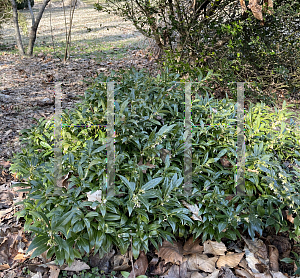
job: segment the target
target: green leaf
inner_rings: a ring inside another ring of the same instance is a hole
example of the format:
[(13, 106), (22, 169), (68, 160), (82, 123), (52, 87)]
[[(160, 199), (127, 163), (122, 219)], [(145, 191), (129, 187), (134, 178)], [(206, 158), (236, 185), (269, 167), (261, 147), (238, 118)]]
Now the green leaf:
[(162, 177), (158, 177), (160, 178), (156, 178), (152, 180), (151, 180), (144, 185), (143, 185), (141, 189), (145, 191), (146, 191), (153, 188), (160, 183), (163, 179)]
[(32, 250), (41, 246), (46, 245), (50, 239), (48, 235), (37, 235), (32, 241), (26, 252), (26, 254)]
[(294, 263), (294, 260), (290, 258), (284, 258), (279, 261), (281, 261), (289, 264), (290, 263)]
[(131, 182), (130, 182), (124, 177), (120, 175), (118, 175), (124, 183), (132, 193), (134, 192), (135, 188), (135, 183)]
[(218, 229), (220, 234), (221, 232), (222, 231), (227, 227), (227, 223), (225, 222), (221, 222), (218, 224)]
[(31, 259), (40, 255), (46, 251), (50, 248), (48, 245), (44, 244), (45, 245), (40, 245), (39, 247), (35, 249), (30, 258)]
[(122, 274), (124, 278), (128, 278), (130, 274), (129, 272), (121, 271), (121, 275)]

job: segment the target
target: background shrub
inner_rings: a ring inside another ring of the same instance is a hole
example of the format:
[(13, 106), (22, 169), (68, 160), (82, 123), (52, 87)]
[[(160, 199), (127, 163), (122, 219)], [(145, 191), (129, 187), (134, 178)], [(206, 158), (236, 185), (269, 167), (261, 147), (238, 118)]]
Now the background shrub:
[(300, 20), (300, 2), (296, 0), (291, 1), (273, 0), (274, 12), (267, 11), (266, 7), (263, 7), (263, 21), (257, 20), (249, 9), (245, 12), (242, 11), (239, 1), (229, 0), (164, 1), (160, 0), (152, 1), (129, 1), (107, 0), (105, 5), (94, 4), (98, 10), (104, 10), (118, 14), (129, 20), (146, 36), (154, 39), (156, 43), (167, 55), (165, 65), (184, 76), (191, 73), (196, 66), (207, 70), (211, 70), (221, 75), (217, 82), (225, 89), (229, 82), (254, 82), (252, 89), (252, 95), (258, 90), (268, 96), (275, 91), (284, 89), (293, 94), (299, 93), (299, 66), (300, 32), (298, 27)]

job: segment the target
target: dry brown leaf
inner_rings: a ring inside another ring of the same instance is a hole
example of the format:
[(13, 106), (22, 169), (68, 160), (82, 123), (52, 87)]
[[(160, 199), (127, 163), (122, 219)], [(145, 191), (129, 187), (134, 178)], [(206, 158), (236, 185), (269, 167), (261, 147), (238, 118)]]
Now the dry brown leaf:
[(260, 273), (258, 274), (254, 274), (254, 277), (257, 278), (273, 278), (271, 274), (269, 273)]
[(163, 275), (166, 271), (167, 269), (164, 262), (162, 260), (153, 271), (152, 270), (150, 274), (153, 275)]
[(257, 0), (249, 0), (249, 2), (248, 6), (251, 10), (255, 18), (256, 18), (261, 21), (263, 21), (262, 8), (262, 7), (263, 6), (259, 5), (259, 1)]
[(168, 275), (160, 276), (162, 278), (181, 278), (180, 275), (179, 270), (180, 272), (180, 268), (179, 266), (174, 264), (175, 265), (172, 265), (167, 274)]
[(237, 266), (243, 257), (245, 253), (244, 252), (242, 253), (238, 253), (228, 254), (224, 256), (220, 256), (217, 262), (217, 266), (218, 268), (225, 267), (233, 268)]
[(235, 274), (241, 277), (246, 278), (254, 278), (254, 276), (250, 274), (247, 270), (238, 268), (236, 269), (235, 270)]
[(113, 257), (114, 261), (114, 265), (113, 270), (116, 271), (125, 271), (131, 269), (131, 265), (129, 265), (129, 260), (130, 262), (129, 256), (127, 256), (118, 254)]
[(57, 266), (53, 265), (49, 265), (50, 270), (50, 274), (49, 278), (58, 278), (60, 272), (60, 268)]
[(232, 168), (232, 164), (228, 161), (228, 159), (227, 155), (226, 155), (222, 157), (221, 156), (220, 161), (223, 167), (228, 168)]
[(245, 259), (242, 259), (239, 264), (239, 266), (245, 269), (249, 268), (248, 267), (247, 263)]
[(208, 278), (218, 278), (219, 274), (220, 271), (216, 269), (215, 271), (207, 276), (205, 277)]
[(68, 179), (71, 177), (72, 173), (73, 172), (70, 172), (64, 176), (57, 181), (57, 185), (58, 187), (62, 187), (67, 188), (68, 184)]
[(271, 276), (272, 274), (273, 278), (287, 278), (287, 276), (286, 276), (281, 272), (279, 272), (271, 271)]
[(198, 215), (199, 211), (199, 209), (197, 205), (195, 204), (193, 205), (189, 204), (183, 200), (182, 203), (185, 207), (189, 209), (193, 214), (191, 218), (196, 221), (202, 221), (202, 220), (201, 216)]
[(248, 264), (249, 267), (254, 274), (259, 272), (256, 267), (256, 264), (260, 264), (260, 261), (256, 258), (255, 257), (253, 253), (252, 252), (251, 253), (249, 249), (245, 248), (244, 250), (246, 255), (246, 260)]
[(199, 238), (194, 241), (193, 242), (193, 237), (190, 237), (186, 242), (183, 247), (183, 255), (187, 255), (197, 253), (201, 254), (202, 252), (203, 254), (204, 247), (199, 245), (199, 244), (201, 241), (201, 239)]
[(141, 275), (145, 275), (146, 271), (148, 267), (148, 261), (147, 257), (144, 252), (145, 251), (141, 251), (139, 257), (134, 264), (133, 268), (128, 278), (133, 278), (137, 277)]
[(17, 260), (20, 262), (23, 262), (28, 258), (24, 257), (24, 254), (19, 254), (21, 253), (18, 254), (12, 259)]
[(4, 265), (0, 265), (0, 270), (5, 270), (10, 268), (11, 267), (7, 264), (2, 264)]
[(183, 261), (183, 249), (181, 244), (177, 242), (174, 242), (173, 244), (167, 241), (164, 241), (159, 249), (159, 250), (157, 253), (158, 257), (161, 257), (165, 262), (166, 263), (170, 262), (174, 264), (181, 264)]
[(74, 260), (74, 261), (71, 265), (70, 267), (63, 268), (63, 270), (72, 271), (80, 271), (88, 269), (90, 269), (90, 267), (84, 262), (78, 260)]
[(2, 161), (1, 159), (0, 164), (0, 165), (4, 167), (5, 168), (9, 168), (11, 164), (9, 161)]
[(286, 212), (286, 218), (289, 222), (293, 224), (294, 222), (294, 218), (291, 213), (290, 215), (287, 209), (285, 212)]
[(245, 0), (240, 0), (240, 2), (243, 12), (246, 12), (247, 10), (246, 3), (245, 5)]
[(268, 253), (266, 245), (264, 244), (262, 240), (258, 239), (253, 240), (249, 240), (242, 236), (243, 239), (247, 245), (250, 251), (251, 252), (253, 253), (255, 257), (261, 260), (261, 262), (265, 263), (266, 265), (268, 262)]
[(227, 249), (224, 243), (222, 242), (219, 243), (215, 241), (208, 240), (204, 242), (204, 254), (211, 254), (216, 256), (217, 255), (225, 255), (225, 253), (227, 250)]
[(189, 278), (206, 278), (207, 276), (202, 273), (196, 272), (192, 272), (191, 277)]
[(226, 268), (222, 267), (218, 276), (220, 278), (236, 278), (236, 277), (230, 269), (225, 267)]
[(277, 248), (273, 245), (269, 245), (268, 247), (269, 251), (270, 269), (271, 270), (276, 272), (279, 271), (279, 261), (278, 263), (279, 256), (279, 252)]
[(216, 257), (209, 258), (207, 255), (198, 254), (194, 254), (187, 258), (188, 268), (191, 270), (203, 270), (201, 271), (212, 273), (215, 269), (215, 265), (218, 258)]

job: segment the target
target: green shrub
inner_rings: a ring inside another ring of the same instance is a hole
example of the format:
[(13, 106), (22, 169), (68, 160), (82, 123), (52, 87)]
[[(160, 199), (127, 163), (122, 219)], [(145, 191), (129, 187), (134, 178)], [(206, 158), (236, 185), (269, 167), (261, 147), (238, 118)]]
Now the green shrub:
[[(141, 249), (147, 251), (150, 242), (157, 248), (163, 239), (171, 241), (175, 236), (186, 237), (192, 234), (196, 237), (202, 236), (203, 241), (208, 238), (219, 240), (224, 237), (232, 239), (239, 237), (241, 231), (246, 231), (253, 238), (256, 232), (260, 234), (268, 225), (278, 231), (290, 230), (291, 237), (300, 236), (298, 215), (293, 226), (283, 218), (283, 209), (298, 213), (299, 209), (299, 150), (299, 132), (293, 124), (284, 124), (289, 115), (286, 108), (272, 112), (263, 104), (251, 106), (245, 116), (246, 154), (245, 189), (247, 196), (235, 195), (235, 167), (224, 168), (220, 160), (225, 154), (231, 164), (235, 165), (237, 131), (236, 126), (236, 105), (228, 99), (219, 101), (209, 96), (204, 85), (209, 76), (202, 78), (200, 74), (198, 86), (192, 88), (192, 111), (193, 135), (192, 144), (193, 182), (193, 195), (188, 195), (183, 191), (184, 141), (184, 83), (178, 81), (180, 76), (163, 72), (155, 78), (144, 72), (131, 71), (106, 77), (101, 74), (86, 92), (83, 100), (75, 110), (63, 112), (62, 120), (63, 174), (73, 173), (66, 188), (54, 186), (53, 131), (53, 121), (40, 120), (36, 126), (23, 131), (23, 142), (26, 146), (15, 158), (11, 169), (28, 182), (23, 185), (29, 192), (23, 202), (24, 208), (17, 216), (26, 218), (25, 229), (33, 232), (35, 237), (29, 249), (37, 248), (32, 257), (48, 250), (48, 258), (55, 254), (58, 263), (70, 262), (75, 258), (92, 251), (101, 255), (108, 251), (113, 244), (124, 253), (129, 247), (132, 239), (133, 254), (136, 259)], [(102, 82), (115, 81), (115, 144), (115, 196), (106, 196), (106, 149), (105, 127), (96, 125), (106, 125), (107, 99), (106, 85)], [(101, 200), (92, 202), (87, 200), (87, 193), (103, 190)], [(192, 214), (187, 204), (195, 205), (203, 221), (198, 221)], [(169, 154), (164, 157), (161, 150), (168, 150)]]
[[(174, 1), (146, 1), (142, 0), (130, 1), (106, 0), (106, 4), (94, 4), (97, 10), (111, 12), (130, 20), (142, 34), (153, 39), (159, 48), (171, 56), (171, 60), (166, 59), (166, 66), (178, 68), (178, 72), (184, 76), (190, 71), (186, 66), (195, 66), (211, 70), (220, 75), (219, 83), (221, 87), (226, 88), (228, 82), (253, 82), (254, 86), (249, 93), (253, 94), (261, 99), (266, 98), (275, 91), (280, 91), (284, 89), (295, 96), (300, 90), (299, 66), (300, 54), (300, 35), (299, 28), (300, 2), (296, 0), (289, 1), (273, 0), (274, 8), (272, 12), (263, 7), (263, 21), (256, 19), (249, 8), (244, 13), (238, 0), (196, 0), (189, 4), (182, 0)], [(185, 70), (179, 72), (179, 68)], [(245, 1), (247, 6), (249, 1)]]

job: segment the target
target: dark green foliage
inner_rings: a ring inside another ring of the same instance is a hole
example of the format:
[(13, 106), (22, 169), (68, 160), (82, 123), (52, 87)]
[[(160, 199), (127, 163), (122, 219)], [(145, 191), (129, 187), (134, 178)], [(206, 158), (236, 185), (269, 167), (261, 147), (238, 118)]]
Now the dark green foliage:
[[(34, 232), (35, 237), (29, 249), (37, 248), (32, 255), (37, 255), (49, 249), (48, 258), (55, 254), (58, 263), (70, 263), (73, 259), (91, 251), (105, 253), (115, 244), (123, 253), (128, 249), (132, 238), (133, 254), (136, 259), (141, 249), (147, 251), (150, 242), (156, 247), (165, 239), (171, 241), (175, 236), (186, 237), (191, 234), (204, 240), (208, 238), (219, 240), (224, 237), (235, 239), (245, 230), (252, 238), (269, 225), (278, 231), (290, 230), (290, 236), (296, 238), (300, 235), (298, 215), (293, 226), (283, 219), (283, 209), (298, 213), (300, 204), (299, 193), (299, 130), (291, 124), (285, 124), (288, 114), (285, 107), (273, 113), (263, 103), (251, 107), (245, 117), (246, 155), (245, 188), (246, 196), (235, 196), (235, 168), (224, 168), (219, 160), (226, 154), (231, 164), (235, 166), (237, 132), (236, 125), (236, 105), (228, 99), (220, 101), (210, 97), (204, 86), (206, 79), (199, 73), (197, 86), (192, 88), (192, 133), (193, 193), (190, 197), (183, 191), (184, 141), (184, 83), (179, 82), (179, 76), (165, 72), (154, 78), (145, 73), (132, 70), (108, 77), (101, 75), (87, 91), (83, 100), (75, 110), (64, 112), (62, 119), (63, 174), (73, 171), (67, 188), (56, 187), (53, 177), (53, 121), (40, 120), (37, 126), (23, 131), (23, 141), (26, 145), (22, 152), (16, 155), (11, 169), (28, 182), (23, 187), (30, 191), (23, 203), (24, 209), (17, 214), (25, 218), (25, 229)], [(115, 81), (115, 148), (115, 167), (116, 171), (115, 186), (116, 196), (105, 196), (106, 182), (106, 147), (105, 128), (95, 125), (106, 125), (107, 99), (106, 85), (101, 82)], [(197, 206), (202, 221), (192, 220), (192, 213), (183, 205), (183, 201)], [(103, 194), (100, 202), (87, 201), (87, 192), (102, 190)], [(171, 150), (171, 156), (162, 157), (161, 149)], [(143, 166), (138, 164), (143, 156)]]
[[(25, 8), (26, 10), (28, 7), (28, 0), (20, 0), (22, 1), (17, 1), (17, 9), (20, 10)], [(30, 0), (31, 7), (35, 6), (34, 5), (34, 0)]]

